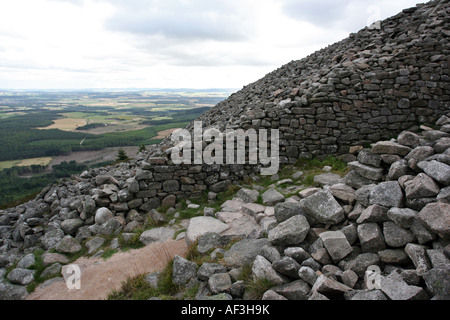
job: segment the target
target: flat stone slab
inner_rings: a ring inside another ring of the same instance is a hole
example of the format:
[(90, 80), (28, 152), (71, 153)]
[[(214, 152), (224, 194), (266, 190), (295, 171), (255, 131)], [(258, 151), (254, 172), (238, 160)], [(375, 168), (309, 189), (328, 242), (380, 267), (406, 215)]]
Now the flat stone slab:
[(372, 146), (372, 153), (377, 154), (395, 154), (401, 156), (406, 156), (412, 149), (406, 146), (404, 146), (395, 142), (389, 141), (381, 141)]
[(173, 238), (175, 231), (174, 229), (165, 227), (161, 227), (159, 228), (151, 229), (143, 232), (140, 237), (140, 241), (146, 245), (147, 245), (154, 242), (163, 242)]
[(330, 191), (326, 190), (321, 190), (308, 197), (301, 200), (300, 202), (300, 206), (305, 213), (314, 220), (326, 224), (336, 224), (343, 221), (345, 219), (344, 210), (339, 204), (333, 196)]
[(341, 183), (343, 180), (343, 179), (340, 175), (332, 173), (323, 173), (325, 174), (321, 174), (314, 176), (314, 182), (322, 187), (326, 185), (331, 186), (335, 184)]
[(215, 218), (207, 216), (203, 216), (201, 217), (197, 217), (191, 218), (188, 227), (186, 231), (186, 237), (185, 239), (188, 246), (192, 245), (196, 241), (198, 237), (208, 232), (214, 232), (219, 234), (229, 229), (229, 226), (225, 223)]
[(260, 255), (265, 245), (270, 245), (270, 241), (266, 238), (259, 239), (244, 239), (232, 245), (230, 249), (224, 253), (224, 262), (226, 266), (231, 267), (240, 267), (244, 265), (249, 263), (253, 263), (256, 256)]
[(281, 202), (285, 201), (285, 197), (280, 193), (274, 189), (270, 189), (268, 190), (262, 194), (262, 199), (264, 204), (266, 205), (273, 206), (278, 203)]
[(296, 215), (278, 224), (277, 226), (270, 230), (268, 237), (270, 241), (273, 245), (294, 245), (299, 244), (304, 241), (305, 238), (308, 233), (310, 226), (306, 218), (302, 215)]

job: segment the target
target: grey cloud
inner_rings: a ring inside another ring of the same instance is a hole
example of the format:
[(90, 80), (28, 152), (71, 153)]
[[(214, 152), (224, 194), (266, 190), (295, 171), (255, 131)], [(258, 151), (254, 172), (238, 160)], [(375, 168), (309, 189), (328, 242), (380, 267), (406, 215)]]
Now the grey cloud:
[(343, 13), (350, 1), (346, 0), (300, 0), (302, 1), (294, 0), (285, 0), (282, 7), (285, 14), (290, 17), (299, 20), (307, 22), (324, 27), (329, 27), (342, 19)]
[(190, 1), (174, 0), (168, 1), (146, 0), (142, 0), (131, 2), (125, 2), (113, 0), (109, 3), (114, 3), (119, 8), (117, 14), (107, 21), (106, 27), (111, 30), (143, 35), (159, 35), (179, 40), (205, 40), (228, 41), (240, 41), (249, 37), (249, 29), (245, 19), (239, 12), (238, 8), (239, 2), (235, 1), (219, 1), (194, 0)]

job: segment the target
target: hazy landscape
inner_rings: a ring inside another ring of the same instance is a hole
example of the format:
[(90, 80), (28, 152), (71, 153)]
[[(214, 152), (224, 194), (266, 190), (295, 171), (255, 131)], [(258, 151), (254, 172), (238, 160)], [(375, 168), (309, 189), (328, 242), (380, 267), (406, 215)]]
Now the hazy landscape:
[[(140, 147), (158, 143), (174, 129), (183, 127), (202, 113), (226, 98), (235, 90), (231, 89), (207, 89), (203, 90), (183, 89), (150, 89), (135, 90), (129, 89), (125, 91), (116, 90), (76, 91), (49, 90), (45, 91), (0, 91), (0, 181), (1, 185), (0, 206), (7, 206), (15, 201), (39, 191), (44, 186), (53, 180), (55, 171), (64, 168), (57, 177), (64, 177), (91, 166), (107, 165), (116, 162), (119, 148), (123, 148), (129, 158), (137, 154)], [(71, 166), (63, 166), (72, 162)]]

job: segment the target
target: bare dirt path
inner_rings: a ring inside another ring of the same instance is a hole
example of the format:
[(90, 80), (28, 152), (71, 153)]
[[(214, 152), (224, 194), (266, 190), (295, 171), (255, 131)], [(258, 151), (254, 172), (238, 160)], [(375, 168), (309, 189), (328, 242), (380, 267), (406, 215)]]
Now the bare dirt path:
[(164, 242), (155, 242), (143, 248), (117, 253), (110, 258), (106, 260), (102, 258), (81, 258), (73, 263), (79, 266), (81, 270), (81, 289), (68, 289), (64, 280), (55, 281), (46, 286), (42, 285), (27, 297), (27, 300), (105, 300), (112, 291), (120, 289), (121, 285), (127, 278), (146, 273), (162, 270), (171, 259), (176, 255), (184, 256), (187, 250), (185, 239), (176, 241), (172, 240)]

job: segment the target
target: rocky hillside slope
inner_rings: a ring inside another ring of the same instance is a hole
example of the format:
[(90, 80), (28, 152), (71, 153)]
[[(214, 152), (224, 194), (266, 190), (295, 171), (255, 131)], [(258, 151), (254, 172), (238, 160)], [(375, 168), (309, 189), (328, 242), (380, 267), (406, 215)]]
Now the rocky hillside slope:
[[(271, 188), (241, 185), (259, 179), (252, 165), (176, 165), (168, 158), (169, 140), (131, 161), (108, 167), (90, 170), (46, 188), (32, 201), (0, 212), (0, 299), (23, 299), (27, 294), (26, 286), (59, 275), (65, 264), (79, 254), (98, 254), (99, 250), (119, 249), (128, 243), (143, 244), (184, 236), (189, 246), (199, 240), (197, 250), (205, 253), (216, 247), (223, 250), (230, 239), (245, 238), (224, 252), (224, 265), (201, 265), (180, 257), (175, 258), (173, 281), (180, 286), (197, 283), (200, 288), (198, 298), (218, 294), (227, 298), (247, 297), (245, 287), (235, 276), (238, 269), (251, 264), (251, 278), (269, 280), (273, 285), (263, 298), (311, 299), (324, 298), (368, 298), (411, 299), (448, 298), (449, 177), (450, 173), (449, 88), (448, 28), (450, 1), (432, 1), (409, 9), (380, 23), (382, 28), (367, 28), (300, 61), (293, 61), (245, 88), (200, 117), (205, 127), (280, 130), (280, 157), (282, 163), (298, 164), (299, 159), (334, 154), (346, 159), (350, 172), (343, 177), (330, 174), (315, 177), (320, 189), (308, 189), (308, 179), (299, 173), (282, 182), (275, 179)], [(180, 215), (183, 199), (204, 195), (216, 200), (232, 186), (241, 188), (234, 201), (222, 203), (221, 210), (196, 211), (194, 204), (191, 209), (196, 217), (185, 219)], [(293, 183), (288, 192), (282, 192), (286, 183)], [(163, 228), (153, 228), (160, 223), (168, 223)], [(368, 267), (375, 273), (366, 274)]]

